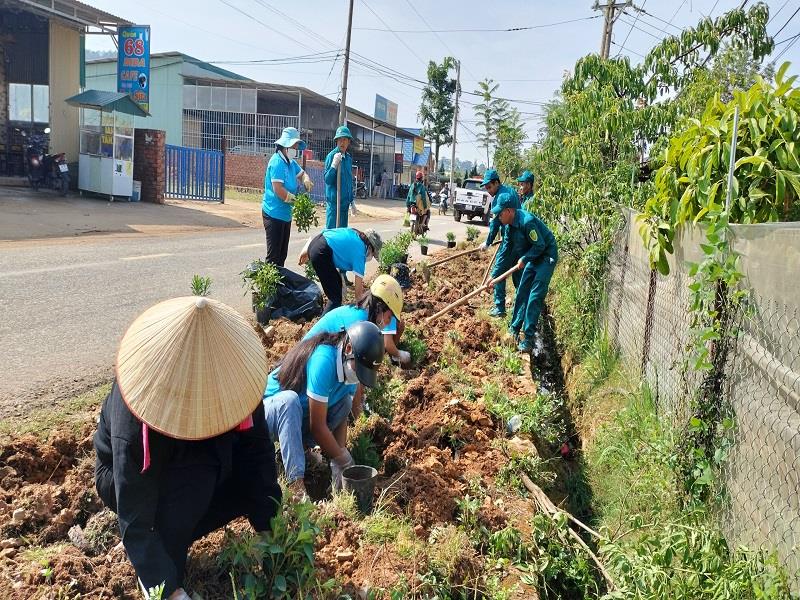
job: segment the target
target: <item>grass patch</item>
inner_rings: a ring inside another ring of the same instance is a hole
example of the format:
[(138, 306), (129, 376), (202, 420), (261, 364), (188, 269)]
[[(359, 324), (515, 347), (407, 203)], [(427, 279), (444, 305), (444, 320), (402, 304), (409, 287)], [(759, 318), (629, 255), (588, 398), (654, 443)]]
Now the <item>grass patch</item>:
[(225, 192), (225, 199), (244, 202), (261, 203), (263, 198), (263, 191), (252, 189), (246, 189), (231, 187), (226, 187)]
[(411, 357), (411, 365), (415, 368), (419, 367), (427, 354), (427, 345), (421, 332), (411, 326), (407, 326), (404, 331), (403, 335), (398, 347), (410, 353)]
[(528, 491), (521, 478), (521, 474), (527, 475), (532, 481), (546, 492), (550, 489), (555, 482), (557, 476), (549, 467), (546, 461), (542, 460), (538, 455), (533, 453), (519, 454), (514, 453), (510, 458), (501, 468), (496, 478), (498, 484), (509, 488), (527, 496)]
[(66, 428), (76, 434), (80, 432), (84, 425), (94, 421), (96, 412), (111, 389), (111, 383), (109, 382), (61, 402), (34, 410), (25, 417), (0, 420), (0, 439), (6, 439), (23, 435), (31, 434), (44, 440), (56, 429), (62, 430)]
[(514, 375), (521, 375), (523, 372), (524, 364), (521, 355), (517, 352), (516, 348), (506, 345), (498, 345), (493, 348), (492, 352), (498, 356), (493, 365), (495, 371), (508, 373)]
[(511, 398), (503, 391), (497, 383), (491, 382), (485, 384), (483, 391), (487, 409), (495, 416), (507, 421), (513, 416), (518, 415), (522, 418), (520, 431), (531, 434), (551, 447), (557, 447), (563, 440), (565, 427), (561, 415), (561, 400), (554, 394), (540, 394), (534, 397), (526, 396)]
[(404, 393), (406, 385), (403, 380), (396, 378), (389, 379), (379, 379), (378, 384), (373, 388), (366, 390), (366, 404), (365, 409), (368, 414), (376, 414), (388, 420), (393, 416), (396, 403)]

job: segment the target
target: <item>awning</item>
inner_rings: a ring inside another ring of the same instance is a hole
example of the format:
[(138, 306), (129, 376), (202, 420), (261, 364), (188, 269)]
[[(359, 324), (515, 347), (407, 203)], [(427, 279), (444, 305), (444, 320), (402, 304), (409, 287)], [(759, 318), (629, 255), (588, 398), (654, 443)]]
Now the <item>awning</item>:
[(86, 91), (66, 99), (68, 104), (82, 108), (91, 108), (108, 112), (115, 111), (136, 116), (149, 116), (149, 113), (143, 109), (127, 94), (119, 92), (113, 92), (97, 90), (86, 90)]

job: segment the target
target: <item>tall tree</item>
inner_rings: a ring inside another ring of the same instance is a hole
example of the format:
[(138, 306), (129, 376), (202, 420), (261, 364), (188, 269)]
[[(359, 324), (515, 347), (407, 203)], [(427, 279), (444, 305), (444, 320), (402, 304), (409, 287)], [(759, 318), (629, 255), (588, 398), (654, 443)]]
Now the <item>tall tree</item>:
[(499, 123), (497, 129), (497, 143), (494, 156), (494, 164), (502, 177), (507, 178), (517, 174), (522, 170), (522, 143), (525, 138), (525, 131), (519, 113), (516, 109), (511, 109), (505, 117)]
[(488, 78), (479, 82), (476, 92), (481, 98), (481, 103), (475, 106), (474, 110), (479, 119), (478, 126), (482, 131), (477, 136), (478, 141), (486, 149), (487, 164), (491, 164), (490, 155), (490, 148), (496, 145), (499, 124), (507, 115), (509, 109), (508, 103), (495, 95), (499, 87), (493, 80)]
[(445, 57), (440, 65), (433, 61), (429, 62), (427, 71), (428, 83), (422, 91), (422, 100), (419, 111), (418, 116), (422, 124), (422, 135), (432, 141), (435, 146), (435, 164), (439, 165), (439, 156), (440, 146), (452, 143), (452, 125), (455, 111), (454, 96), (457, 84), (456, 80), (450, 77), (450, 70), (455, 67), (455, 60), (451, 57)]

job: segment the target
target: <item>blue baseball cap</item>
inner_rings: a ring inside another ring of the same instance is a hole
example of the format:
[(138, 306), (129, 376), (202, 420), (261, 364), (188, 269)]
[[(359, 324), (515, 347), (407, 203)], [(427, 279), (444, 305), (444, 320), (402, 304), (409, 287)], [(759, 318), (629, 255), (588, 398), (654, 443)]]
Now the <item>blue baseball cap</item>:
[(503, 192), (498, 195), (491, 212), (494, 216), (498, 216), (504, 209), (509, 208), (517, 209), (518, 205), (513, 195), (507, 192)]
[(334, 140), (341, 138), (347, 138), (351, 140), (354, 139), (348, 127), (343, 125), (337, 128), (334, 138)]
[(291, 148), (295, 144), (299, 142), (298, 150), (303, 151), (307, 144), (300, 137), (299, 131), (293, 127), (288, 127), (283, 129), (281, 137), (275, 141), (276, 145), (286, 148)]
[(498, 172), (494, 169), (489, 169), (484, 172), (483, 179), (481, 186), (482, 187), (486, 186), (490, 181), (495, 180), (499, 181), (500, 179)]
[(522, 183), (527, 182), (533, 184), (535, 179), (533, 174), (529, 170), (525, 170), (517, 180), (518, 182)]

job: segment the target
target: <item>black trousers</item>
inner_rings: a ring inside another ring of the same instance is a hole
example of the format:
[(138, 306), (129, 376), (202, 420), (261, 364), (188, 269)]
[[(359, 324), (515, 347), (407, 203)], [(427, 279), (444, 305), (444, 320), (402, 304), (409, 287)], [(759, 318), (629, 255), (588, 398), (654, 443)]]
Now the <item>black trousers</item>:
[(265, 230), (267, 255), (266, 253), (266, 261), (282, 267), (285, 266), (285, 262), (288, 254), (288, 247), (292, 223), (273, 218), (262, 212), (262, 219)]
[(341, 276), (334, 263), (333, 254), (332, 250), (322, 234), (320, 234), (312, 240), (308, 250), (309, 259), (319, 279), (321, 287), (328, 299), (326, 306), (323, 312), (324, 314), (342, 305), (342, 296), (343, 298), (342, 280)]

